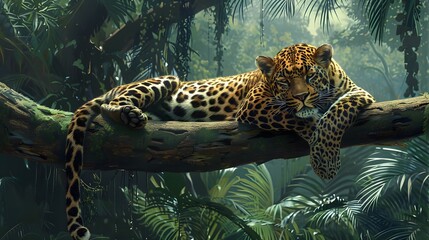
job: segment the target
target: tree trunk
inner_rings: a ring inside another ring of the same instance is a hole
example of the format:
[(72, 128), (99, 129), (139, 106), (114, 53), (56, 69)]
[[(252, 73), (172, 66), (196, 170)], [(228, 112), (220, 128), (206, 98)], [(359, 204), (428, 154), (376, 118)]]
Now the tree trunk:
[[(150, 121), (144, 130), (131, 130), (126, 127), (105, 120), (99, 116), (94, 121), (87, 133), (85, 142), (84, 169), (125, 169), (130, 170), (184, 172), (197, 171), (208, 171), (227, 168), (254, 162), (260, 163), (279, 158), (289, 159), (309, 154), (308, 144), (292, 132), (268, 132), (235, 122), (160, 122)], [(64, 153), (66, 130), (73, 113), (47, 108), (36, 103), (0, 83), (0, 152), (26, 159), (57, 165), (62, 168), (64, 164)], [(365, 109), (354, 126), (347, 131), (343, 139), (342, 147), (369, 144), (394, 144), (400, 141), (423, 133), (424, 119), (424, 112), (429, 104), (429, 98), (425, 96), (413, 98), (375, 103)]]

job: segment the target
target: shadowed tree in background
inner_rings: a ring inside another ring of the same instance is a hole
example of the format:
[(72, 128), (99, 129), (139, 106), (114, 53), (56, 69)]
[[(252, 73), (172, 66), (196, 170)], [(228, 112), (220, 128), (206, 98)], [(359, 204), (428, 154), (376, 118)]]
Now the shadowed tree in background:
[(5, 0), (0, 2), (2, 9), (0, 13), (2, 41), (0, 48), (5, 63), (0, 71), (0, 80), (12, 86), (36, 100), (47, 105), (68, 110), (75, 109), (86, 101), (117, 85), (156, 75), (177, 74), (185, 80), (189, 71), (191, 30), (195, 14), (204, 10), (213, 16), (216, 52), (215, 57), (218, 64), (218, 74), (222, 73), (222, 60), (223, 50), (221, 39), (228, 23), (228, 19), (234, 11), (242, 11), (251, 2), (234, 0), (226, 1), (204, 1), (200, 0), (186, 1), (158, 1), (150, 0), (146, 1), (104, 0), (95, 1), (85, 0), (74, 0), (70, 1), (60, 0), (51, 1), (41, 0), (27, 0), (19, 1)]

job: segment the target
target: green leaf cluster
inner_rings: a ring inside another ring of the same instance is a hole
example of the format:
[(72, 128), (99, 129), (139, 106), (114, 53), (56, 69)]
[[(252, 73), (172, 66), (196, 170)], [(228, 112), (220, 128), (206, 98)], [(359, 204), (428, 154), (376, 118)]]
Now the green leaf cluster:
[[(134, 211), (140, 222), (150, 233), (151, 239), (299, 239), (426, 239), (429, 235), (427, 221), (429, 190), (429, 154), (427, 150), (428, 142), (421, 137), (408, 142), (406, 149), (392, 148), (354, 148), (343, 151), (343, 165), (337, 177), (331, 181), (326, 182), (319, 179), (307, 164), (308, 159), (289, 160), (281, 163), (280, 160), (258, 166), (254, 165), (205, 173), (188, 175), (182, 182), (178, 181), (178, 176), (164, 178), (162, 173), (158, 179), (152, 178), (152, 186), (146, 194), (138, 190), (138, 197), (134, 204)], [(129, 198), (129, 190), (124, 192)]]

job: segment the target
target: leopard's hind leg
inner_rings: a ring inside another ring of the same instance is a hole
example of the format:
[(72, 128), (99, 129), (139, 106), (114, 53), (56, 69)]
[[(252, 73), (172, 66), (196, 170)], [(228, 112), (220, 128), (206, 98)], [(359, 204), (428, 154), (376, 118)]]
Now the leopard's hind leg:
[(148, 116), (143, 111), (143, 110), (169, 96), (180, 87), (180, 81), (178, 77), (172, 76), (167, 76), (160, 78), (149, 79), (138, 83), (130, 85), (124, 85), (125, 89), (120, 92), (108, 103), (101, 105), (102, 114), (117, 122), (120, 122), (132, 128), (142, 128), (147, 124)]

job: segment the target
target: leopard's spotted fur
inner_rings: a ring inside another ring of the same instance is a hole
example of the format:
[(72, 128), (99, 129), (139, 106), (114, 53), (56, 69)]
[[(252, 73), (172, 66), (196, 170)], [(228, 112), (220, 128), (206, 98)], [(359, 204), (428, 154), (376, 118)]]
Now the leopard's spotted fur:
[(83, 226), (79, 205), (80, 197), (80, 182), (79, 175), (82, 168), (84, 135), (88, 125), (95, 116), (101, 113), (132, 128), (143, 128), (151, 115), (163, 120), (208, 121), (234, 120), (255, 125), (262, 129), (276, 131), (291, 130), (296, 132), (310, 144), (311, 152), (311, 163), (315, 172), (323, 179), (332, 179), (340, 167), (339, 152), (341, 139), (345, 129), (352, 125), (362, 107), (374, 102), (373, 97), (364, 90), (355, 85), (341, 68), (332, 58), (332, 47), (326, 44), (317, 48), (306, 44), (297, 44), (283, 49), (273, 58), (259, 56), (256, 60), (258, 70), (234, 76), (188, 82), (183, 82), (173, 75), (144, 80), (116, 87), (105, 94), (86, 103), (76, 111), (69, 126), (66, 147), (66, 172), (68, 179), (66, 198), (66, 210), (68, 218), (68, 229), (73, 239), (89, 239), (90, 234), (87, 228)]

